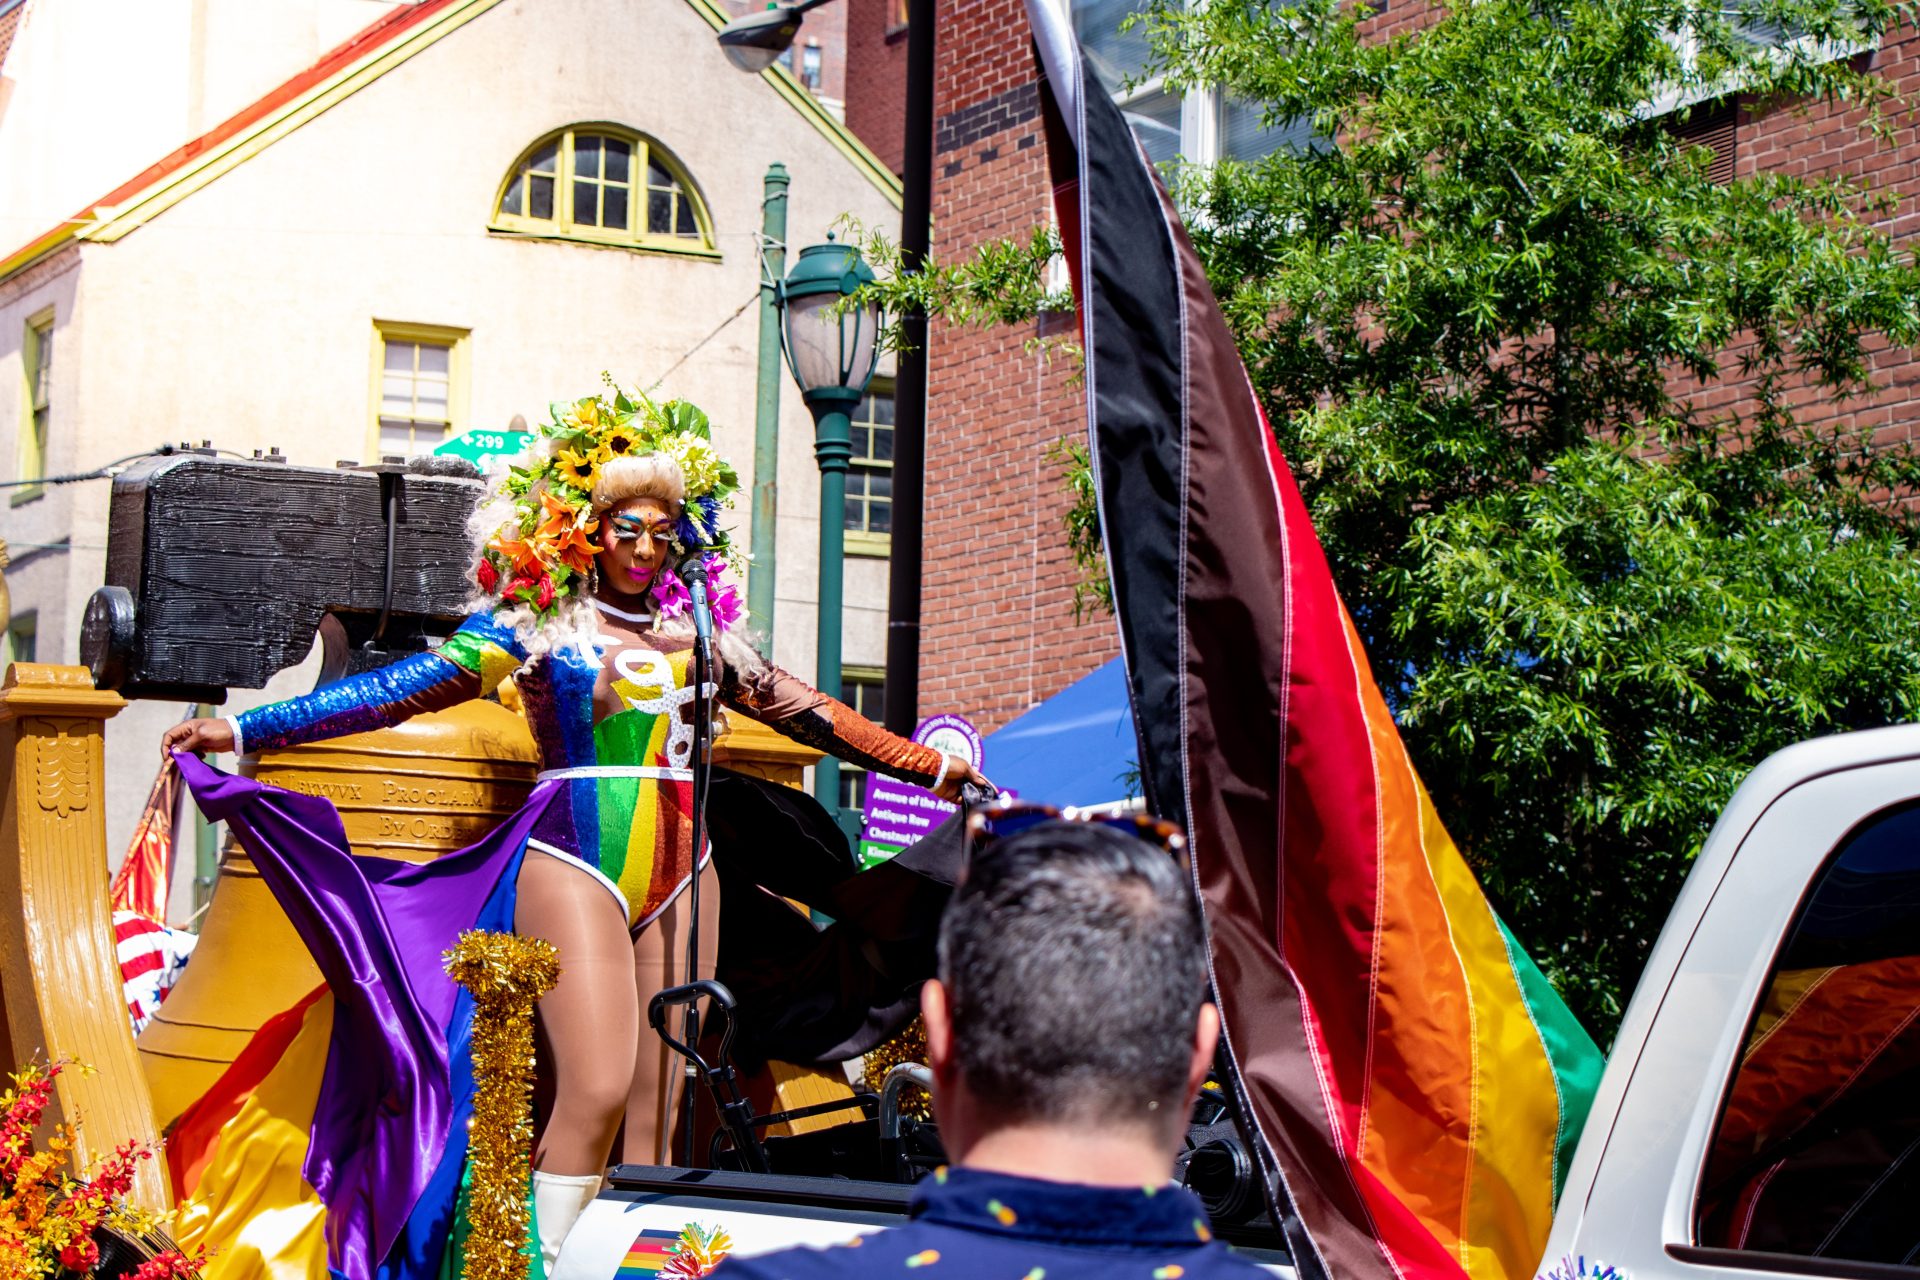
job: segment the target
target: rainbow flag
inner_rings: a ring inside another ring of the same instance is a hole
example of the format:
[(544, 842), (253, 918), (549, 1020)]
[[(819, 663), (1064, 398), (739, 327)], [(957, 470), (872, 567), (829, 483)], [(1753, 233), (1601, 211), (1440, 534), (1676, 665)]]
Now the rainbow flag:
[(679, 1251), (681, 1233), (657, 1230), (642, 1230), (636, 1237), (623, 1259), (613, 1280), (643, 1280), (656, 1275), (670, 1266)]
[(1257, 1131), (1266, 1188), (1304, 1276), (1515, 1280), (1536, 1274), (1559, 1187), (1599, 1078), (1602, 1056), (1490, 908), (1416, 775), (1194, 250), (1163, 187), (1106, 90), (1086, 66), (1062, 9), (1048, 0), (1027, 0), (1042, 65), (1049, 164), (1083, 331), (1090, 443), (1148, 806), (1189, 830), (1196, 888), (1208, 919), (1228, 1081)]

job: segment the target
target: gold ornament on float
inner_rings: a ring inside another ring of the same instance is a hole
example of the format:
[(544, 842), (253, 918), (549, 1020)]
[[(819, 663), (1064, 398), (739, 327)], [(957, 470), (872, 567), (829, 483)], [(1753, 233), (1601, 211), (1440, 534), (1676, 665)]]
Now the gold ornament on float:
[[(927, 1048), (924, 1025), (917, 1014), (905, 1028), (867, 1053), (863, 1059), (865, 1085), (871, 1091), (878, 1092), (889, 1071), (899, 1063), (927, 1064)], [(932, 1117), (931, 1098), (918, 1084), (907, 1084), (900, 1095), (900, 1113), (925, 1121)]]
[(535, 1066), (534, 1011), (537, 1001), (556, 984), (560, 971), (556, 947), (542, 939), (475, 930), (466, 932), (445, 956), (447, 973), (473, 996), (474, 1008), (470, 1045), (475, 1092), (468, 1148), (470, 1169), (469, 1234), (465, 1243), (464, 1280), (525, 1280), (531, 1255), (528, 1197), (533, 1129), (531, 1098)]

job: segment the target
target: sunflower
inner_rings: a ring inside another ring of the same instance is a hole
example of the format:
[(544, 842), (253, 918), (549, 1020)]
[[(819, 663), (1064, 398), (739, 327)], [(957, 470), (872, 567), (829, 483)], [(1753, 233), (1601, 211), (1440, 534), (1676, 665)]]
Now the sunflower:
[(601, 422), (601, 407), (597, 397), (587, 397), (575, 403), (562, 418), (562, 425), (579, 430), (591, 431), (597, 429)]
[(607, 431), (602, 438), (599, 454), (604, 461), (616, 457), (626, 456), (634, 452), (640, 443), (640, 434), (629, 426), (615, 426)]
[(596, 453), (584, 453), (571, 450), (562, 450), (555, 458), (555, 472), (562, 481), (580, 490), (591, 492), (596, 482), (600, 461)]

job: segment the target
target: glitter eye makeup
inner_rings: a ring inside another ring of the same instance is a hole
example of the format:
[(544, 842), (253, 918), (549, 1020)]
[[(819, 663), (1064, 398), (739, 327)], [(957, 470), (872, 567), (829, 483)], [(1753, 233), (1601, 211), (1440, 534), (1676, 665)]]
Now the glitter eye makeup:
[(618, 541), (637, 541), (643, 532), (651, 535), (655, 540), (662, 541), (670, 540), (673, 532), (672, 527), (667, 525), (651, 525), (632, 517), (621, 516), (613, 519), (609, 535), (611, 539)]

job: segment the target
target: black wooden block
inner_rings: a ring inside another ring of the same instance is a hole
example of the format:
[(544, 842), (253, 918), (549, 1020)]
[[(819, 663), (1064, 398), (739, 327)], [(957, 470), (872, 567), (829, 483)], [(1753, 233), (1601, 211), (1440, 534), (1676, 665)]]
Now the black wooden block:
[[(220, 702), (229, 687), (260, 688), (275, 673), (304, 659), (326, 618), (346, 670), (361, 669), (424, 647), (428, 635), (445, 635), (459, 622), (471, 592), (467, 521), (483, 490), (477, 479), (407, 472), (401, 467), (332, 470), (177, 454), (137, 464), (115, 479), (111, 499), (106, 584), (90, 601), (81, 652), (99, 684), (128, 696)], [(391, 576), (388, 567), (388, 510), (393, 513)]]

